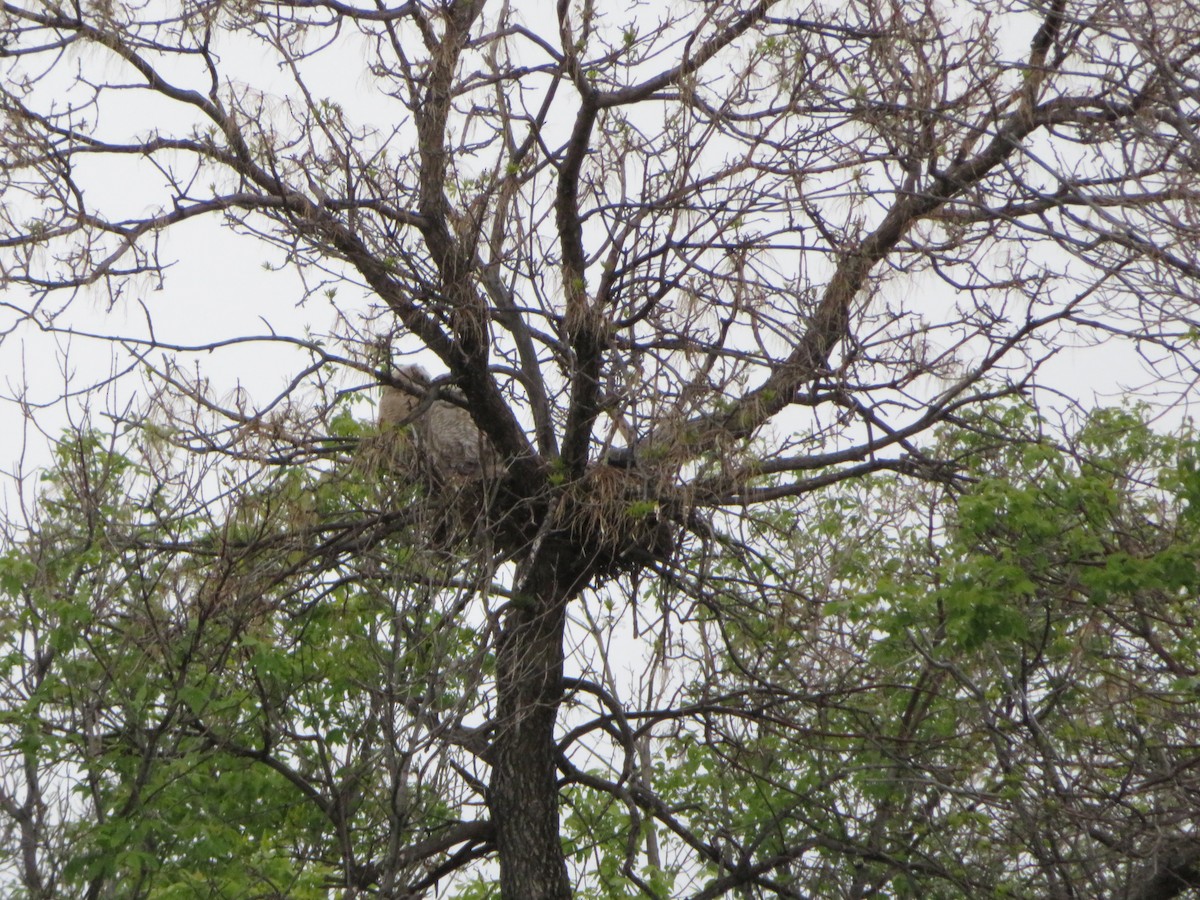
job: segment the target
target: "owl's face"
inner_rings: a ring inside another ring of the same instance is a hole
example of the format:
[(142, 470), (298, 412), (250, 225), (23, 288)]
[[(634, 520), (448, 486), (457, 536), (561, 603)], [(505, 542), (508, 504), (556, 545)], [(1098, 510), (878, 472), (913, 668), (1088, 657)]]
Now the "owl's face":
[(406, 422), (410, 419), (419, 405), (430, 383), (429, 375), (424, 369), (416, 365), (398, 366), (393, 373), (394, 384), (387, 384), (382, 386), (378, 415), (379, 425), (394, 425)]
[(380, 426), (391, 425), (396, 425), (406, 422), (413, 414), (420, 402), (417, 396), (389, 385), (385, 385), (382, 389), (378, 411), (378, 421)]

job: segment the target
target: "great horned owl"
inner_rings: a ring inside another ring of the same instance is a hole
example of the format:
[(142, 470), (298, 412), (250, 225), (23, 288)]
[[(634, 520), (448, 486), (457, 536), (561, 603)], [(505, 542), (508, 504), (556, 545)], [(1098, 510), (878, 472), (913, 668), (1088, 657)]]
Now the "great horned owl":
[(436, 473), (442, 477), (456, 476), (470, 478), (493, 474), (495, 470), (495, 454), (486, 438), (475, 425), (469, 414), (459, 406), (441, 399), (431, 399), (434, 393), (428, 373), (420, 366), (410, 365), (397, 368), (394, 374), (394, 385), (383, 386), (379, 409), (379, 423), (381, 430), (406, 424), (412, 424), (420, 454)]

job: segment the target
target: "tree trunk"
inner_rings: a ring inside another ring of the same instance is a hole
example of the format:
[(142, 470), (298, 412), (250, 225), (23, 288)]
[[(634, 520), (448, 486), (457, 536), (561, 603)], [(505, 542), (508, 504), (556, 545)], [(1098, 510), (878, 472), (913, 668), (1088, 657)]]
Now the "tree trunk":
[(524, 582), (521, 600), (515, 601), (499, 638), (497, 663), (498, 715), (493, 746), (489, 806), (495, 831), (500, 867), (501, 896), (507, 900), (568, 900), (572, 894), (560, 838), (557, 778), (557, 749), (554, 736), (556, 714), (562, 695), (563, 637), (567, 603), (583, 579), (578, 563), (572, 564), (565, 553), (542, 555)]

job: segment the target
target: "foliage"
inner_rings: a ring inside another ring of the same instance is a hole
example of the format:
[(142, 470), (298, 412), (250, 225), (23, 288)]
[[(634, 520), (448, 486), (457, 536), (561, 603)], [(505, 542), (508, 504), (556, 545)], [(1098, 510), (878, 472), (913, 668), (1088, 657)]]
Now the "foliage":
[[(47, 473), (39, 505), (42, 517), (3, 556), (5, 727), (5, 770), (29, 791), (44, 785), (58, 800), (29, 826), (46, 845), (44, 890), (79, 896), (106, 884), (121, 884), (127, 896), (319, 896), (347, 878), (376, 879), (376, 872), (355, 870), (355, 859), (389, 857), (392, 879), (417, 872), (399, 860), (406, 849), (454, 822), (454, 797), (446, 795), (442, 769), (450, 761), (429, 754), (430, 728), (475, 709), (474, 689), (487, 667), (475, 668), (474, 633), (460, 617), (464, 603), (421, 586), (405, 544), (314, 573), (296, 571), (297, 548), (305, 544), (305, 523), (362, 507), (364, 484), (291, 469), (259, 488), (246, 487), (226, 519), (200, 522), (180, 508), (143, 519), (144, 468), (88, 433), (60, 445), (58, 466)], [(184, 531), (193, 536), (186, 545), (165, 538)], [(315, 503), (314, 517), (297, 511)]]
[[(802, 530), (785, 510), (760, 522), (753, 582), (737, 555), (725, 554), (697, 589), (695, 618), (680, 617), (675, 676), (687, 697), (673, 709), (567, 713), (574, 737), (617, 728), (616, 744), (652, 746), (649, 769), (637, 754), (569, 777), (562, 839), (582, 897), (674, 896), (739, 875), (766, 893), (830, 896), (855, 890), (897, 896), (1052, 896), (1060, 884), (1096, 896), (1116, 896), (1191, 814), (1195, 694), (1200, 663), (1194, 600), (1200, 588), (1199, 445), (1190, 430), (1171, 437), (1150, 430), (1139, 410), (1097, 410), (1066, 444), (1001, 442), (947, 430), (939, 452), (960, 462), (958, 491), (885, 477), (857, 483), (811, 504)], [(91, 885), (121, 884), (130, 896), (324, 897), (335, 886), (434, 882), (454, 843), (425, 859), (405, 852), (471, 820), (480, 803), (470, 742), (453, 730), (487, 716), (488, 646), (471, 624), (479, 611), (459, 593), (429, 587), (430, 554), (414, 554), (412, 534), (397, 530), (366, 554), (309, 572), (293, 567), (302, 534), (265, 551), (245, 530), (280, 528), (276, 506), (316, 495), (325, 521), (348, 502), (361, 512), (371, 479), (288, 472), (219, 523), (176, 512), (175, 526), (196, 536), (186, 547), (162, 543), (163, 510), (145, 520), (145, 467), (128, 441), (113, 444), (90, 432), (63, 443), (41, 489), (41, 517), (3, 556), (6, 802), (36, 785), (58, 800), (40, 811), (36, 833), (47, 895), (87, 894)], [(643, 599), (679, 616), (683, 581), (665, 595)], [(489, 880), (455, 882), (459, 896), (488, 895)], [(1030, 426), (1029, 411), (1013, 408), (1000, 416)]]
[[(947, 434), (945, 450), (961, 461), (966, 485), (956, 495), (884, 480), (814, 505), (808, 529), (780, 532), (777, 546), (791, 542), (796, 579), (748, 598), (735, 581), (710, 596), (709, 643), (730, 649), (701, 668), (690, 689), (698, 708), (708, 697), (740, 698), (735, 707), (708, 712), (664, 747), (655, 782), (666, 804), (699, 831), (734, 835), (733, 857), (748, 869), (763, 857), (786, 860), (759, 883), (769, 892), (810, 896), (1056, 896), (1065, 889), (1083, 896), (1136, 896), (1164, 864), (1164, 834), (1187, 834), (1192, 808), (1197, 654), (1195, 599), (1200, 588), (1200, 534), (1196, 527), (1196, 439), (1190, 428), (1171, 438), (1151, 431), (1137, 410), (1098, 410), (1067, 445), (1005, 443)], [(893, 527), (879, 530), (878, 520), (890, 508), (901, 511)], [(839, 554), (828, 554), (822, 534), (833, 534)], [(872, 508), (875, 518), (844, 515)], [(1178, 891), (1186, 875), (1167, 880)]]

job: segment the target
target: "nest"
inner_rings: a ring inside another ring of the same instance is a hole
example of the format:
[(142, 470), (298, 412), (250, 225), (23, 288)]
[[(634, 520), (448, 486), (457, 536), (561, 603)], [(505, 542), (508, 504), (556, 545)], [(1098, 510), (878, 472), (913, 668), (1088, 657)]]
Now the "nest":
[(583, 478), (568, 487), (563, 502), (561, 520), (569, 539), (602, 575), (638, 568), (668, 559), (673, 554), (677, 542), (678, 514), (666, 501), (674, 492), (652, 475), (634, 468), (621, 468), (601, 463), (591, 467)]
[(674, 500), (668, 509), (663, 498), (675, 498), (674, 485), (650, 469), (599, 462), (587, 470), (584, 476), (546, 498), (527, 498), (512, 488), (492, 449), (460, 406), (438, 399), (426, 374), (415, 366), (396, 369), (395, 384), (385, 387), (381, 400), (378, 434), (373, 452), (376, 460), (404, 482), (422, 487), (430, 523), (429, 538), (440, 545), (483, 540), (517, 553), (545, 531), (547, 515), (553, 516), (550, 535), (562, 551), (587, 562), (587, 568), (601, 575), (644, 567), (669, 558), (674, 553), (681, 516)]
[(581, 479), (562, 487), (554, 501), (536, 501), (516, 493), (503, 474), (458, 475), (434, 464), (421, 452), (419, 441), (404, 428), (371, 440), (371, 463), (387, 470), (396, 483), (418, 489), (409, 499), (415, 516), (426, 523), (423, 529), (430, 544), (446, 548), (466, 542), (483, 542), (515, 552), (530, 545), (545, 528), (546, 515), (553, 515), (550, 539), (561, 545), (561, 550), (589, 562), (588, 568), (602, 575), (641, 568), (670, 558), (675, 549), (681, 516), (672, 490), (638, 469), (625, 469), (602, 463), (594, 464)]

